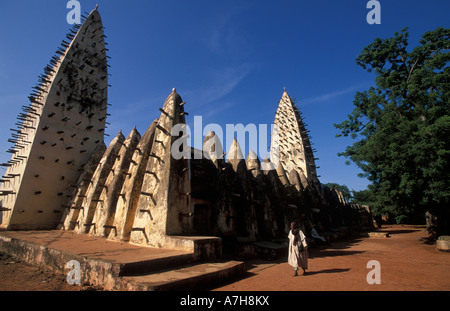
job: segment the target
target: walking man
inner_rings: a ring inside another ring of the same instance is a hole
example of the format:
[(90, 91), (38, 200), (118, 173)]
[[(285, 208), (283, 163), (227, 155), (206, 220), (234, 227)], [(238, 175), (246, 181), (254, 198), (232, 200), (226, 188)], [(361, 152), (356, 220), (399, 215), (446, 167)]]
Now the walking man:
[(298, 276), (298, 269), (299, 267), (303, 269), (303, 275), (305, 275), (308, 268), (308, 257), (306, 237), (295, 222), (291, 222), (291, 229), (289, 233), (289, 247), (288, 264), (294, 267), (294, 272), (295, 270), (294, 276)]

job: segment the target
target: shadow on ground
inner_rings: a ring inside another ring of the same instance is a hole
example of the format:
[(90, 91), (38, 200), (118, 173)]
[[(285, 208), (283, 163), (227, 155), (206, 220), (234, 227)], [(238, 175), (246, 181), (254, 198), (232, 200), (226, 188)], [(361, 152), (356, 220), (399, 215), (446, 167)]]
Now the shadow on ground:
[[(317, 258), (344, 256), (359, 254), (364, 253), (364, 251), (354, 251), (346, 250), (363, 240), (360, 238), (347, 238), (331, 243), (330, 245), (322, 246), (312, 246), (308, 251), (310, 259)], [(276, 258), (267, 259), (261, 258), (250, 259), (245, 261), (247, 272), (237, 278), (218, 284), (212, 288), (208, 288), (205, 290), (211, 290), (220, 287), (229, 285), (235, 282), (255, 276), (260, 271), (274, 266), (275, 265), (287, 263), (287, 250), (286, 253)], [(319, 274), (342, 273), (350, 271), (350, 268), (332, 268), (328, 269), (315, 271), (307, 271), (306, 276)]]
[(308, 271), (306, 274), (306, 276), (310, 275), (332, 273), (339, 273), (346, 272), (350, 270), (350, 268), (344, 268), (346, 269), (338, 268), (331, 268), (333, 269), (328, 269), (316, 271)]

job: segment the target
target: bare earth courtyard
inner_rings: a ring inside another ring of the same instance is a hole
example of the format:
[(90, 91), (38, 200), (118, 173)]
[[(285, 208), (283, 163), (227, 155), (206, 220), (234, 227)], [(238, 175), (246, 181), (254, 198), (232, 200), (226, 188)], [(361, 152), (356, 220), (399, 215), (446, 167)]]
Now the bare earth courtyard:
[[(389, 238), (364, 237), (337, 241), (326, 247), (318, 247), (310, 250), (309, 269), (304, 276), (293, 277), (293, 270), (283, 258), (274, 261), (258, 260), (247, 261), (248, 273), (241, 279), (214, 289), (214, 291), (450, 291), (450, 253), (441, 252), (435, 249), (435, 245), (426, 245), (419, 239), (427, 235), (423, 226), (396, 225), (386, 226), (381, 230), (389, 233)], [(93, 290), (88, 286), (73, 286), (66, 283), (65, 276), (51, 273), (39, 268), (28, 265), (4, 254), (0, 254), (0, 291), (72, 291)], [(372, 260), (377, 260), (380, 264), (380, 276), (381, 284), (368, 284), (366, 278), (371, 269), (367, 267), (367, 263)]]
[[(305, 276), (293, 277), (293, 270), (287, 263), (255, 265), (249, 272), (253, 275), (238, 282), (216, 289), (230, 291), (247, 291), (251, 290), (260, 291), (417, 291), (450, 291), (450, 253), (444, 253), (435, 249), (435, 245), (427, 245), (418, 240), (426, 235), (425, 228), (421, 226), (386, 226), (380, 230), (389, 232), (390, 238), (371, 238), (367, 237), (335, 242), (330, 247), (310, 249), (309, 270)], [(381, 266), (381, 284), (368, 285), (367, 280), (367, 274), (372, 270), (367, 268), (367, 263), (372, 260), (377, 260)]]

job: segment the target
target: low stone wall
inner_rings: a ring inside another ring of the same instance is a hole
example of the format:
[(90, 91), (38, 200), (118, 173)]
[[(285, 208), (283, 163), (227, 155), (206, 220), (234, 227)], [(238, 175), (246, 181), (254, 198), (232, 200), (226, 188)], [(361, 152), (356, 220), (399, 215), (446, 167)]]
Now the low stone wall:
[(179, 236), (166, 236), (166, 241), (165, 248), (176, 249), (186, 251), (193, 253), (193, 261), (211, 260), (218, 259), (222, 257), (222, 242), (220, 238), (216, 237), (201, 237)]

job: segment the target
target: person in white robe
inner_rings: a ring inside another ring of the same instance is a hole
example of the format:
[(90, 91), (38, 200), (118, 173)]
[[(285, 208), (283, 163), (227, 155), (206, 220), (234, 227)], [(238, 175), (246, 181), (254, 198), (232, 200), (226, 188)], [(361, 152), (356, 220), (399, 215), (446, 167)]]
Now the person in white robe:
[(306, 237), (302, 231), (300, 230), (294, 221), (291, 225), (291, 229), (289, 233), (289, 245), (288, 264), (292, 266), (295, 270), (294, 276), (298, 276), (298, 269), (299, 267), (303, 269), (303, 274), (305, 274), (308, 267), (308, 255)]

